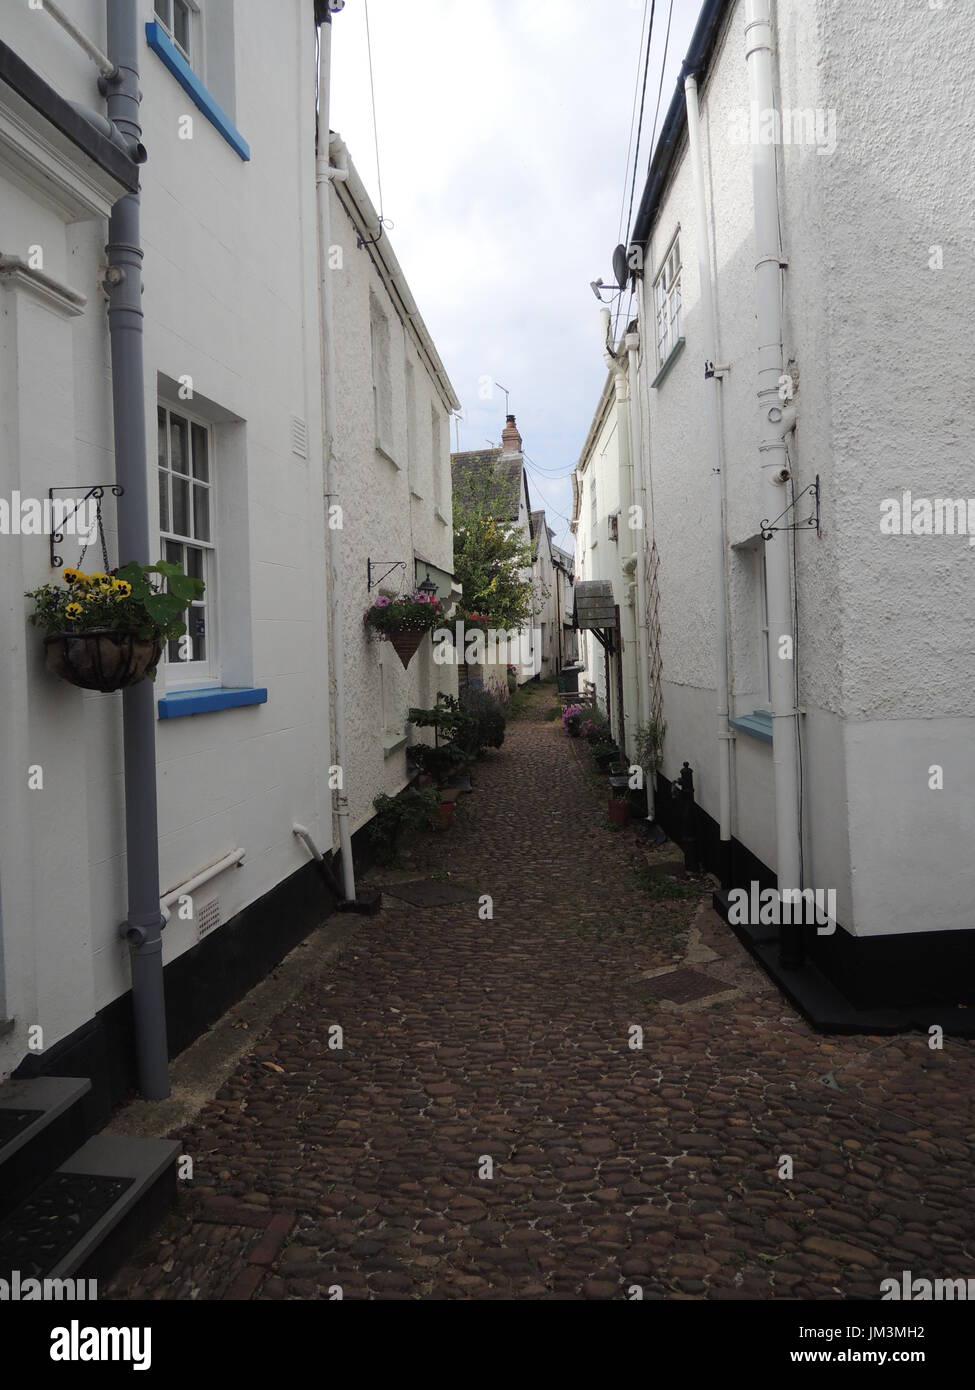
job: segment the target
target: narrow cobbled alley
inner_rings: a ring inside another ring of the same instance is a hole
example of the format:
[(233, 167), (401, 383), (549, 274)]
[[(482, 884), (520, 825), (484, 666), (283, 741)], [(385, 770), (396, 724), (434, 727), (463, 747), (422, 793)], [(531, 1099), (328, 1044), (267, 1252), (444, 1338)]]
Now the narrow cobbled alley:
[[(484, 760), (448, 834), (426, 836), (414, 871), (375, 877), (388, 886), (380, 916), (340, 920), (348, 943), (297, 991), (180, 1139), (195, 1168), (174, 1214), (104, 1292), (113, 1298), (879, 1297), (881, 1281), (906, 1269), (928, 1276), (971, 1269), (975, 1247), (971, 1169), (975, 1044), (948, 1038), (938, 1052), (924, 1035), (837, 1037), (818, 1036), (797, 1016), (710, 909), (710, 883), (657, 879), (635, 831), (612, 831), (581, 749), (552, 718), (553, 688), (542, 686), (529, 694), (501, 749)], [(410, 877), (457, 888), (458, 900), (442, 906), (415, 907), (390, 892)]]

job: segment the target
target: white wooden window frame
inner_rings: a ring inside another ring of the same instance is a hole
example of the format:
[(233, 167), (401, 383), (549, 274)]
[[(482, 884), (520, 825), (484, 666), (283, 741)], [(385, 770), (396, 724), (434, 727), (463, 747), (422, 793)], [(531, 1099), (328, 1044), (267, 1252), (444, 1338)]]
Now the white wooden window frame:
[(772, 706), (771, 679), (771, 654), (769, 641), (768, 586), (765, 542), (758, 547), (756, 558), (758, 578), (758, 612), (763, 656), (765, 701), (757, 708), (770, 711)]
[(654, 282), (653, 292), (658, 371), (664, 365), (676, 347), (681, 336), (682, 320), (682, 268), (679, 229), (671, 242), (659, 272)]
[(436, 405), (431, 405), (431, 449), (432, 471), (432, 498), (435, 509), (442, 506), (444, 488), (443, 483), (443, 456), (442, 421)]
[[(156, 19), (163, 25), (176, 47), (193, 69), (199, 71), (202, 46), (200, 16), (200, 9), (197, 0), (154, 0), (154, 11)], [(180, 32), (185, 32), (186, 43), (178, 36)], [(185, 31), (182, 21), (185, 15)]]
[[(165, 438), (166, 464), (157, 458), (157, 487), (165, 480), (167, 491), (167, 515), (163, 514), (160, 497), (160, 558), (169, 561), (172, 547), (182, 546), (184, 557), (187, 546), (201, 552), (201, 576), (206, 587), (203, 599), (193, 603), (192, 607), (203, 610), (207, 653), (204, 660), (174, 660), (167, 643), (161, 664), (167, 689), (195, 689), (219, 686), (218, 640), (216, 591), (217, 585), (217, 545), (215, 538), (217, 521), (215, 433), (211, 424), (179, 406), (158, 400), (158, 414), (165, 414)], [(172, 468), (173, 417), (186, 421), (189, 447), (188, 473), (183, 474)], [(173, 477), (186, 480), (189, 488), (188, 519), (189, 535), (174, 530)], [(204, 431), (207, 441), (207, 480), (196, 478), (194, 471), (194, 428)], [(197, 535), (194, 493), (205, 488), (208, 495), (209, 539)], [(185, 560), (181, 557), (179, 562), (186, 568)]]

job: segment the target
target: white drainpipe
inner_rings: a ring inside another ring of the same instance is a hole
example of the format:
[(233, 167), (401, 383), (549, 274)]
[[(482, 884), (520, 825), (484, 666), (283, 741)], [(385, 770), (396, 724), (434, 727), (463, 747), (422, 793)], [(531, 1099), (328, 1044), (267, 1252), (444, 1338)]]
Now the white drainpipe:
[[(648, 504), (643, 463), (643, 434), (639, 379), (640, 333), (632, 330), (625, 338), (629, 370), (630, 434), (632, 468), (636, 496), (642, 519), (642, 529), (627, 531), (634, 544), (633, 554), (637, 575), (637, 624), (639, 679), (639, 708), (641, 725), (647, 726), (650, 716), (650, 669), (646, 565), (647, 529), (649, 522)], [(647, 780), (648, 821), (655, 816), (655, 791), (652, 771)]]
[(692, 74), (685, 78), (685, 95), (690, 156), (694, 183), (696, 231), (704, 344), (706, 409), (711, 488), (712, 535), (715, 593), (717, 726), (719, 788), (719, 823), (721, 847), (721, 877), (726, 886), (730, 865), (731, 814), (731, 736), (728, 723), (729, 712), (728, 605), (726, 565), (726, 544), (720, 404), (720, 380), (717, 359), (717, 328), (708, 229), (708, 214), (700, 131), (697, 80)]
[[(788, 501), (789, 461), (786, 436), (795, 419), (792, 411), (784, 412), (778, 394), (784, 363), (781, 302), (784, 261), (780, 246), (775, 145), (756, 142), (751, 146), (756, 257), (755, 293), (758, 352), (758, 394), (760, 422), (759, 457), (762, 476), (761, 515), (773, 519), (785, 511)], [(765, 543), (769, 615), (769, 649), (772, 691), (777, 880), (779, 891), (801, 888), (798, 789), (798, 748), (793, 663), (795, 659), (788, 533), (780, 531)], [(773, 110), (773, 31), (769, 0), (746, 0), (745, 39), (751, 109)], [(783, 964), (798, 964), (801, 959), (801, 938), (796, 932), (782, 934), (781, 951)], [(790, 638), (792, 660), (779, 656), (782, 638)]]
[(201, 870), (178, 886), (168, 891), (159, 901), (164, 924), (170, 920), (172, 908), (182, 896), (191, 894), (197, 889), (232, 867), (240, 867), (245, 857), (245, 849), (238, 848)]
[[(319, 264), (322, 346), (323, 400), (323, 455), (326, 473), (327, 502), (329, 506), (339, 505), (338, 471), (334, 446), (337, 423), (336, 368), (335, 337), (329, 247), (331, 243), (330, 188), (331, 181), (329, 109), (330, 103), (331, 15), (327, 12), (320, 28), (318, 153), (315, 167), (319, 218)], [(340, 549), (340, 531), (330, 526), (326, 517), (329, 577), (328, 585), (330, 654), (335, 688), (334, 719), (334, 759), (342, 774), (342, 787), (334, 792), (339, 832), (343, 887), (346, 900), (353, 903), (356, 895), (347, 789), (345, 668), (344, 649), (344, 590)]]
[[(619, 436), (619, 474), (620, 510), (619, 522), (625, 531), (633, 496), (633, 473), (632, 446), (628, 405), (628, 379), (626, 362), (614, 353), (610, 339), (610, 309), (604, 308), (600, 313), (603, 337), (604, 359), (613, 376)], [(622, 662), (622, 651), (615, 654), (618, 662)], [(621, 536), (619, 542), (621, 549), (626, 543)], [(622, 633), (617, 637), (622, 646)], [(623, 572), (627, 573), (624, 560)]]

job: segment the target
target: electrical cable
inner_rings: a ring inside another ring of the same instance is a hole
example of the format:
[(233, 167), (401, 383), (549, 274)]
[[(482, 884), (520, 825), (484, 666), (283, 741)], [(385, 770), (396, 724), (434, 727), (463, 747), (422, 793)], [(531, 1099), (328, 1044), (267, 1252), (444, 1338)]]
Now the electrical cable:
[(666, 69), (673, 10), (673, 0), (670, 0), (663, 58), (652, 132), (648, 160), (648, 176), (649, 174), (649, 161), (652, 161), (661, 101), (662, 91)]
[[(629, 171), (629, 163), (633, 142), (633, 135), (635, 127), (637, 99), (640, 79), (640, 65), (638, 61), (634, 85), (634, 89), (631, 113), (631, 122), (628, 142), (619, 220), (617, 242), (620, 243), (622, 239), (624, 210), (626, 203), (626, 182)], [(639, 51), (642, 51), (648, 11), (648, 0), (644, 0), (639, 46)]]
[(384, 217), (380, 161), (378, 138), (378, 126), (376, 112), (375, 90), (368, 4), (368, 0), (364, 0), (364, 9), (370, 88), (377, 178), (379, 207), (378, 212), (378, 233), (375, 238), (367, 239), (360, 236), (358, 240), (360, 247), (377, 244), (382, 237), (385, 226), (393, 227), (393, 223)]

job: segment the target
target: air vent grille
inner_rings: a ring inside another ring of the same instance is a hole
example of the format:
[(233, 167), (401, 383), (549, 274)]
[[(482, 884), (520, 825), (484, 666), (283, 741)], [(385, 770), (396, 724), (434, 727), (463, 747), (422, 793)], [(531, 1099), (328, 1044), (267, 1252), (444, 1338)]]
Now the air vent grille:
[(219, 899), (215, 898), (203, 906), (199, 911), (198, 918), (198, 938), (202, 938), (221, 924), (221, 917)]
[(291, 421), (292, 453), (299, 457), (308, 458), (308, 430), (306, 421), (300, 417), (293, 415)]

